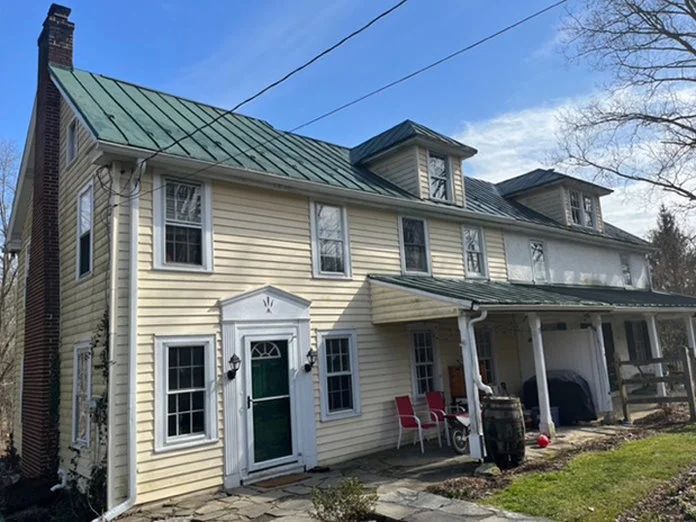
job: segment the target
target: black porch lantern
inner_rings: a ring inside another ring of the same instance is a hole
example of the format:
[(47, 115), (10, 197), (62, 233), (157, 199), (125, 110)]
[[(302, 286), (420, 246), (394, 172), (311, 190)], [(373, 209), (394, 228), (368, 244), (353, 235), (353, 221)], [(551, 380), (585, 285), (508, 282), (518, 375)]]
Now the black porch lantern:
[(317, 356), (316, 351), (315, 351), (310, 348), (306, 355), (307, 359), (307, 363), (305, 363), (304, 368), (307, 373), (311, 372), (312, 368), (316, 364), (317, 360)]
[(237, 354), (233, 354), (229, 361), (230, 368), (227, 372), (227, 377), (231, 380), (235, 379), (237, 373), (241, 365), (241, 360)]

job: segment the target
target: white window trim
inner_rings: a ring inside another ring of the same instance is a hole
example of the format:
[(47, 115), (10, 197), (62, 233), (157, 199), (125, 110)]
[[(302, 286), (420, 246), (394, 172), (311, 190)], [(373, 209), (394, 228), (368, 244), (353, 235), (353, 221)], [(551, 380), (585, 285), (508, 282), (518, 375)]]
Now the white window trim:
[[(461, 233), (462, 235), (462, 245), (465, 276), (469, 279), (488, 279), (488, 264), (485, 233), (483, 228), (474, 226), (462, 225)], [(468, 230), (478, 230), (480, 234), (480, 243), (482, 259), (481, 265), (483, 271), (479, 274), (470, 274), (468, 270), (467, 263), (466, 232)]]
[[(82, 341), (74, 345), (73, 370), (72, 409), (72, 430), (71, 441), (74, 448), (84, 449), (89, 448), (90, 443), (91, 423), (91, 411), (87, 418), (86, 439), (84, 440), (77, 438), (77, 416), (78, 412), (76, 406), (77, 385), (78, 381), (77, 375), (78, 361), (79, 355), (85, 352), (91, 353), (91, 346), (89, 341)], [(87, 403), (90, 408), (92, 384), (92, 362), (90, 357), (90, 363), (88, 367), (87, 379), (88, 383), (89, 397)]]
[[(355, 330), (341, 330), (317, 331), (317, 344), (319, 348), (319, 372), (321, 392), (321, 421), (324, 422), (355, 417), (361, 415), (361, 409), (359, 375), (358, 347), (357, 342), (357, 334)], [(351, 372), (352, 376), (353, 410), (334, 412), (329, 412), (328, 405), (328, 394), (327, 375), (325, 359), (325, 340), (335, 338), (345, 338), (349, 338)]]
[[(401, 269), (403, 275), (432, 275), (432, 265), (429, 235), (428, 219), (406, 215), (398, 216), (398, 230), (400, 250)], [(403, 233), (403, 219), (409, 219), (422, 221), (424, 224), (424, 230), (426, 254), (427, 271), (415, 271), (406, 269), (405, 249)]]
[[(76, 277), (76, 281), (82, 281), (92, 276), (94, 269), (94, 220), (95, 206), (93, 185), (93, 181), (91, 180), (78, 192), (76, 205), (77, 213), (76, 248), (76, 265), (75, 269)], [(80, 276), (80, 228), (81, 222), (80, 205), (81, 196), (87, 192), (91, 193), (90, 194), (91, 209), (90, 216), (90, 264), (89, 271)]]
[[(173, 451), (218, 442), (218, 412), (217, 389), (217, 347), (215, 334), (204, 336), (177, 336), (155, 337), (155, 452), (162, 452)], [(205, 382), (206, 394), (205, 434), (188, 435), (175, 437), (174, 440), (168, 440), (167, 429), (167, 417), (168, 361), (169, 347), (176, 346), (189, 346), (192, 345), (204, 345)]]
[[(73, 118), (68, 125), (67, 129), (66, 138), (66, 167), (71, 165), (76, 159), (78, 155), (79, 151), (79, 141), (78, 137), (79, 131), (77, 118)], [(74, 132), (73, 137), (73, 143), (71, 148), (71, 131)]]
[[(528, 253), (530, 261), (530, 265), (532, 280), (534, 283), (545, 284), (550, 284), (550, 273), (549, 266), (548, 249), (546, 241), (534, 238), (530, 238), (528, 242)], [(534, 267), (534, 263), (531, 246), (532, 243), (541, 243), (543, 248), (544, 260), (545, 275), (546, 277), (544, 281), (537, 281), (535, 274)]]
[(412, 395), (414, 402), (421, 402), (425, 401), (425, 394), (418, 394), (418, 389), (416, 367), (414, 333), (428, 331), (431, 335), (433, 347), (433, 360), (434, 382), (435, 391), (443, 390), (443, 382), (441, 370), (439, 351), (439, 329), (434, 325), (430, 325), (422, 323), (412, 323), (408, 328), (411, 366)]
[[(213, 245), (212, 194), (211, 184), (206, 179), (194, 182), (179, 178), (175, 175), (162, 175), (155, 173), (153, 177), (153, 241), (154, 245), (153, 260), (153, 269), (183, 272), (212, 273), (214, 269), (213, 259), (214, 255)], [(200, 183), (201, 187), (202, 207), (201, 217), (202, 233), (202, 262), (200, 266), (172, 263), (166, 263), (166, 250), (165, 217), (164, 213), (166, 208), (165, 202), (166, 194), (165, 185), (167, 180), (178, 181), (185, 183)]]
[[(427, 149), (426, 162), (426, 168), (428, 180), (428, 195), (431, 200), (449, 203), (454, 203), (456, 199), (454, 192), (454, 176), (453, 167), (450, 155)], [(436, 198), (432, 196), (432, 190), (430, 170), (430, 159), (431, 153), (440, 157), (444, 157), (448, 174), (448, 192), (449, 198)]]
[[(635, 288), (635, 283), (632, 270), (631, 269), (631, 254), (624, 252), (619, 253), (619, 265), (621, 277), (622, 285), (627, 288)], [(631, 284), (626, 284), (624, 278), (622, 257), (626, 257), (627, 261), (627, 264), (631, 280)]]
[[(352, 269), (349, 226), (347, 206), (338, 204), (319, 201), (310, 201), (310, 214), (311, 244), (313, 273), (313, 277), (319, 279), (341, 279), (348, 280), (352, 279)], [(337, 272), (329, 272), (321, 271), (321, 264), (316, 212), (316, 204), (336, 207), (341, 209), (342, 224), (343, 228), (344, 260), (345, 271), (343, 273)]]
[[(568, 206), (570, 213), (570, 224), (575, 227), (579, 227), (589, 229), (599, 229), (600, 227), (598, 218), (599, 214), (598, 210), (599, 204), (599, 199), (594, 195), (585, 193), (579, 190), (568, 189)], [(581, 224), (574, 223), (572, 216), (573, 208), (571, 201), (571, 193), (577, 193), (579, 197), (580, 211), (580, 216)], [(593, 226), (589, 226), (585, 225), (586, 219), (586, 212), (584, 206), (584, 197), (588, 197), (592, 200), (593, 212)]]

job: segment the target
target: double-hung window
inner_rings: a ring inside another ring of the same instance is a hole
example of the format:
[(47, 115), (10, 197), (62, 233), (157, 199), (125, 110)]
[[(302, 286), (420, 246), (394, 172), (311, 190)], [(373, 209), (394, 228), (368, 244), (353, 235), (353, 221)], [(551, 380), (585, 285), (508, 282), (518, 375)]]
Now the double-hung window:
[(630, 265), (630, 256), (627, 254), (620, 254), (620, 260), (623, 282), (625, 286), (633, 286), (632, 275)]
[(413, 363), (413, 380), (414, 388), (413, 393), (414, 397), (419, 398), (424, 397), (426, 392), (436, 391), (439, 386), (439, 378), (437, 370), (436, 353), (433, 331), (425, 329), (412, 331)]
[(531, 258), (532, 278), (535, 283), (543, 283), (547, 282), (547, 269), (545, 253), (545, 247), (543, 241), (531, 240), (530, 243), (530, 252)]
[(581, 201), (581, 197), (579, 192), (575, 191), (570, 191), (570, 203), (572, 220), (573, 224), (578, 225), (582, 225), (583, 221)]
[(486, 263), (484, 253), (484, 239), (482, 229), (478, 228), (465, 228), (463, 230), (463, 240), (465, 253), (466, 273), (467, 277), (486, 277)]
[(73, 162), (77, 156), (78, 150), (78, 139), (77, 120), (73, 119), (71, 123), (68, 126), (67, 132), (66, 147), (66, 163), (69, 164)]
[(311, 208), (312, 216), (311, 224), (313, 236), (312, 240), (314, 272), (314, 277), (350, 277), (351, 271), (349, 240), (346, 211), (345, 207), (320, 203), (314, 203)]
[(576, 191), (570, 191), (569, 195), (572, 224), (592, 228), (596, 228), (596, 221), (595, 200), (593, 196)]
[(77, 275), (78, 279), (88, 275), (92, 273), (93, 265), (93, 226), (94, 222), (93, 217), (94, 209), (93, 186), (91, 182), (78, 193), (78, 220), (77, 224), (78, 230), (77, 253)]
[(322, 387), (322, 421), (348, 417), (360, 414), (360, 405), (356, 335), (354, 331), (333, 331), (331, 332), (319, 332), (318, 337), (320, 360), (319, 364)]
[(645, 360), (650, 358), (651, 350), (647, 322), (643, 320), (638, 321), (627, 321), (624, 323), (630, 360)]
[(155, 215), (155, 255), (154, 260), (155, 268), (207, 272), (212, 271), (213, 246), (212, 241), (211, 192), (209, 184), (186, 181), (172, 178), (161, 178), (155, 175), (154, 211)]
[(90, 436), (90, 411), (92, 368), (91, 361), (91, 351), (89, 342), (84, 342), (75, 345), (73, 376), (73, 421), (72, 440), (75, 445), (81, 447), (88, 447)]
[(155, 413), (156, 430), (155, 450), (162, 450), (211, 442), (217, 439), (217, 413), (215, 357), (215, 336), (202, 337), (176, 337), (156, 338), (155, 345), (156, 380), (155, 391)]
[(430, 274), (429, 246), (428, 241), (428, 231), (426, 221), (421, 219), (402, 217), (400, 222), (402, 269), (404, 273)]
[(475, 328), (475, 336), (479, 363), (479, 367), (484, 383), (491, 385), (496, 383), (497, 381), (493, 347), (493, 330), (489, 325)]
[(430, 195), (432, 199), (447, 201), (452, 201), (452, 180), (447, 157), (435, 154), (430, 152), (428, 158), (428, 168), (430, 184)]
[(585, 219), (584, 226), (591, 228), (595, 228), (595, 222), (594, 201), (592, 197), (587, 195), (583, 195), (583, 207)]

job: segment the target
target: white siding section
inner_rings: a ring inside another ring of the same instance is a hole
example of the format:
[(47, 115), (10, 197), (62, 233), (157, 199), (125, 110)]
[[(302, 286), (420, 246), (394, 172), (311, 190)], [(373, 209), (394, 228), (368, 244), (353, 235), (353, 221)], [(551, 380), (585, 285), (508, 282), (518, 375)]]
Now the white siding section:
[[(601, 246), (595, 246), (544, 237), (533, 236), (510, 232), (505, 232), (505, 250), (508, 268), (508, 276), (511, 281), (532, 282), (531, 260), (529, 243), (530, 239), (539, 239), (545, 242), (545, 255), (549, 276), (549, 283), (568, 284), (587, 284), (623, 287), (623, 281), (619, 256), (622, 250)], [(630, 253), (631, 269), (635, 288), (647, 288), (649, 284), (647, 264), (642, 253)]]

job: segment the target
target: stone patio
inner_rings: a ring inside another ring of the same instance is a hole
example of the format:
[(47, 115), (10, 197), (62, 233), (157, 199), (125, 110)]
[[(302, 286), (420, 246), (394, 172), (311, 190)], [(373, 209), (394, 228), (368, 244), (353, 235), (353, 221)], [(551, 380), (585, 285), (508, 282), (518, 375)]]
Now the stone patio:
[[(323, 473), (306, 473), (302, 479), (292, 484), (267, 489), (252, 485), (225, 492), (194, 495), (172, 499), (164, 504), (150, 505), (132, 510), (127, 516), (118, 520), (126, 522), (153, 522), (235, 521), (276, 522), (312, 520), (310, 516), (312, 505), (310, 496), (312, 488), (324, 489), (335, 485), (346, 478), (357, 477), (370, 489), (376, 491), (379, 497), (376, 513), (384, 520), (403, 520), (408, 522), (429, 521), (458, 521), (473, 520), (491, 522), (502, 520), (539, 520), (482, 506), (469, 502), (447, 499), (424, 491), (430, 484), (472, 473), (478, 464), (467, 456), (456, 456), (449, 447), (438, 448), (436, 443), (428, 442), (423, 456), (415, 445), (384, 451), (338, 465)], [(547, 458), (557, 451), (594, 438), (602, 438), (630, 428), (619, 425), (562, 428), (550, 446), (544, 450), (528, 445), (527, 454), (529, 459)]]

